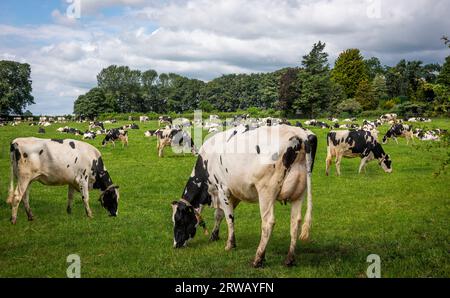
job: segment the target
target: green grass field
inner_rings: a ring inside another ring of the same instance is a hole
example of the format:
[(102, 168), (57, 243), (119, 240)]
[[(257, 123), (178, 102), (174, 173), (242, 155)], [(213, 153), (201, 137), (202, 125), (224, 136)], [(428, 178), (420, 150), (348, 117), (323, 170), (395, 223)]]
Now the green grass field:
[[(82, 277), (365, 277), (368, 264), (365, 258), (370, 254), (378, 254), (381, 258), (381, 277), (450, 277), (450, 184), (448, 171), (435, 178), (434, 174), (449, 148), (427, 147), (419, 141), (417, 146), (407, 145), (404, 139), (400, 139), (398, 145), (391, 141), (382, 147), (392, 156), (394, 172), (387, 175), (375, 161), (369, 163), (366, 174), (357, 175), (359, 159), (344, 159), (341, 166), (342, 176), (336, 178), (334, 164), (331, 177), (325, 177), (326, 134), (328, 130), (312, 129), (320, 139), (313, 176), (313, 224), (311, 241), (297, 246), (295, 267), (287, 268), (283, 266), (290, 239), (289, 232), (290, 205), (276, 204), (276, 225), (268, 246), (265, 268), (253, 269), (250, 265), (260, 239), (260, 218), (258, 205), (241, 203), (235, 213), (235, 224), (237, 249), (225, 252), (226, 222), (221, 225), (221, 239), (211, 244), (200, 230), (187, 248), (176, 250), (172, 248), (171, 202), (179, 198), (196, 159), (193, 155), (176, 155), (166, 147), (165, 158), (157, 158), (156, 139), (143, 137), (144, 130), (157, 127), (156, 121), (141, 126), (141, 130), (130, 130), (130, 146), (122, 150), (121, 146), (101, 148), (102, 136), (89, 143), (99, 148), (114, 182), (120, 186), (121, 197), (118, 218), (110, 218), (97, 200), (99, 191), (91, 191), (91, 205), (94, 215), (93, 219), (86, 218), (80, 194), (76, 194), (72, 215), (66, 213), (67, 187), (48, 187), (34, 182), (29, 200), (36, 220), (28, 222), (23, 207), (19, 209), (17, 226), (10, 225), (10, 207), (5, 203), (9, 182), (9, 143), (15, 137), (38, 136), (37, 128), (22, 124), (16, 127), (0, 127), (0, 277), (66, 277), (66, 257), (70, 254), (80, 254)], [(69, 123), (61, 125), (56, 124), (46, 128), (45, 138), (82, 138), (55, 132), (58, 127), (67, 125), (85, 130), (88, 124)], [(450, 128), (449, 119), (434, 119), (427, 127)], [(206, 207), (204, 214), (209, 230), (213, 224), (213, 209)], [(382, 135), (387, 129), (386, 124), (381, 130)]]

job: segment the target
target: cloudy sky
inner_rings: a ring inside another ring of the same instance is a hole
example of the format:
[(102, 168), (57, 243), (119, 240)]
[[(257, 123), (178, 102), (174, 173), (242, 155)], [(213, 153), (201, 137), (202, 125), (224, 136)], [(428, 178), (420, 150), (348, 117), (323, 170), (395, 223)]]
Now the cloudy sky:
[(450, 0), (398, 0), (219, 0), (163, 1), (143, 0), (0, 0), (0, 59), (13, 60), (30, 63), (32, 69), (33, 93), (36, 104), (29, 107), (34, 114), (54, 114), (71, 113), (75, 98), (96, 85), (96, 75), (103, 68), (112, 64), (125, 65), (141, 70), (154, 69), (160, 72), (173, 72), (207, 81), (222, 74), (272, 71), (283, 67), (300, 65), (301, 56), (309, 51), (313, 43), (319, 40), (325, 41), (332, 65), (339, 52), (347, 48), (360, 48), (365, 57), (377, 56), (386, 65), (395, 64), (400, 58), (421, 60), (427, 63), (441, 63), (450, 53), (441, 40), (442, 35), (450, 35)]

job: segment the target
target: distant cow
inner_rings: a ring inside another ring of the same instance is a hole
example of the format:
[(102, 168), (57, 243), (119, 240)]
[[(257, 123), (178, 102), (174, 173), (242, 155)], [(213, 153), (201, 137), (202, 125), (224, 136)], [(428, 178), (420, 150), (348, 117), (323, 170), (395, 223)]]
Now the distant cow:
[(409, 144), (409, 140), (412, 140), (414, 143), (414, 135), (411, 126), (403, 124), (394, 124), (387, 132), (383, 138), (382, 142), (386, 145), (388, 138), (392, 138), (396, 141), (397, 145), (398, 143), (397, 137), (405, 137), (407, 144)]
[[(118, 186), (114, 185), (104, 165), (100, 152), (94, 147), (84, 142), (73, 140), (26, 138), (18, 138), (13, 140), (10, 146), (11, 170), (11, 176), (9, 192), (7, 203), (12, 206), (11, 223), (16, 224), (19, 203), (23, 200), (28, 219), (32, 221), (33, 217), (29, 203), (29, 192), (31, 183), (37, 181), (45, 185), (69, 185), (68, 196), (67, 212), (71, 213), (72, 204), (74, 192), (77, 191), (81, 193), (87, 217), (93, 217), (89, 204), (89, 192), (92, 188), (102, 190), (100, 200), (103, 207), (108, 210), (111, 216), (117, 216), (119, 195)], [(14, 189), (15, 179), (17, 184)]]
[(140, 116), (139, 119), (140, 122), (145, 122), (149, 121), (149, 117), (147, 116)]
[(102, 145), (103, 147), (107, 145), (110, 141), (112, 143), (115, 148), (115, 142), (117, 141), (121, 141), (122, 143), (122, 149), (125, 145), (128, 146), (128, 132), (125, 130), (115, 128), (108, 131), (103, 141), (102, 140)]
[(105, 129), (104, 126), (103, 122), (95, 121), (91, 122), (90, 121), (89, 130), (98, 129), (103, 129), (101, 130)]
[(160, 116), (158, 119), (158, 123), (160, 127), (163, 123), (164, 124), (172, 125), (172, 118), (169, 116)]
[(157, 141), (157, 148), (159, 157), (163, 157), (163, 151), (165, 147), (169, 146), (180, 147), (189, 146), (192, 153), (195, 154), (198, 152), (191, 137), (187, 132), (181, 129), (167, 127), (167, 128), (160, 130), (156, 131)]
[(91, 131), (86, 131), (83, 135), (83, 139), (88, 139), (92, 140), (96, 138), (96, 133)]
[(391, 113), (387, 114), (381, 115), (379, 120), (383, 123), (390, 122), (390, 121), (392, 122), (396, 122), (397, 118), (397, 114), (393, 113)]
[[(309, 238), (312, 213), (312, 198), (311, 177), (317, 145), (317, 138), (311, 131), (291, 126), (281, 125), (276, 127), (270, 126), (263, 126), (253, 130), (247, 130), (245, 126), (239, 126), (217, 134), (205, 141), (200, 150), (199, 156), (185, 187), (180, 200), (172, 202), (174, 229), (174, 248), (186, 246), (187, 241), (195, 235), (197, 225), (202, 223), (198, 212), (204, 205), (212, 205), (215, 209), (215, 225), (210, 239), (214, 241), (219, 239), (220, 224), (224, 217), (228, 226), (228, 238), (225, 249), (230, 250), (236, 246), (234, 230), (234, 210), (240, 202), (259, 203), (261, 214), (261, 239), (252, 266), (261, 267), (265, 258), (265, 251), (275, 223), (275, 216), (274, 207), (277, 200), (281, 202), (291, 202), (291, 240), (285, 264), (289, 266), (293, 264), (296, 244), (298, 239), (301, 220), (301, 208), (304, 197), (307, 193), (307, 207), (305, 220), (301, 229), (301, 239), (305, 240)], [(243, 146), (249, 150), (236, 150), (236, 146)], [(271, 136), (278, 136), (270, 143)]]
[(392, 173), (391, 161), (389, 155), (386, 154), (381, 146), (371, 134), (370, 132), (362, 130), (344, 130), (342, 131), (332, 131), (328, 133), (327, 138), (326, 176), (328, 176), (333, 157), (336, 157), (336, 169), (337, 175), (340, 175), (340, 166), (342, 157), (353, 158), (360, 156), (362, 158), (359, 169), (359, 174), (363, 170), (368, 162), (374, 159), (378, 160), (380, 165), (386, 173)]
[(145, 137), (149, 137), (156, 136), (156, 133), (160, 130), (147, 130), (144, 134)]
[(39, 127), (38, 132), (40, 134), (45, 134), (45, 129), (41, 127)]

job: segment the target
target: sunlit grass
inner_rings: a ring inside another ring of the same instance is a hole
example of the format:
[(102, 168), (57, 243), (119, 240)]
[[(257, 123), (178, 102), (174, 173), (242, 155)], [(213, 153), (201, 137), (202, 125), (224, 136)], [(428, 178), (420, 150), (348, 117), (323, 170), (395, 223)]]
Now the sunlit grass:
[[(360, 277), (365, 276), (367, 255), (375, 253), (381, 256), (382, 277), (450, 277), (449, 249), (450, 241), (450, 186), (448, 173), (437, 177), (433, 176), (448, 148), (409, 147), (402, 138), (398, 146), (393, 141), (383, 147), (393, 160), (394, 173), (386, 175), (375, 161), (368, 165), (366, 174), (357, 175), (359, 159), (344, 159), (341, 166), (342, 176), (336, 178), (333, 164), (331, 177), (325, 177), (326, 134), (328, 130), (313, 129), (320, 139), (313, 177), (314, 220), (311, 243), (299, 243), (297, 250), (297, 266), (290, 268), (282, 266), (289, 244), (289, 222), (290, 206), (276, 205), (276, 225), (268, 246), (266, 267), (259, 270), (249, 267), (260, 237), (260, 219), (258, 205), (240, 204), (235, 213), (237, 249), (225, 253), (226, 223), (221, 226), (221, 241), (210, 243), (200, 231), (187, 248), (178, 250), (172, 249), (171, 201), (179, 198), (195, 161), (192, 155), (175, 155), (167, 148), (164, 158), (157, 158), (155, 138), (148, 139), (143, 136), (145, 129), (156, 129), (156, 121), (141, 126), (141, 130), (130, 130), (130, 146), (122, 150), (121, 146), (101, 148), (101, 138), (89, 142), (99, 148), (114, 182), (121, 187), (120, 216), (111, 219), (97, 201), (98, 191), (91, 191), (91, 207), (95, 217), (90, 220), (85, 215), (80, 195), (76, 196), (72, 215), (65, 214), (67, 187), (48, 187), (34, 183), (29, 200), (35, 216), (34, 222), (28, 222), (24, 210), (20, 208), (17, 226), (9, 224), (10, 209), (5, 202), (9, 180), (9, 142), (18, 136), (38, 136), (36, 127), (29, 127), (26, 123), (16, 127), (0, 127), (0, 277), (20, 276), (41, 277), (64, 277), (67, 268), (66, 256), (77, 252), (81, 257), (83, 277)], [(45, 137), (81, 138), (56, 132), (59, 125), (47, 127)], [(450, 128), (447, 118), (432, 121), (427, 127)], [(209, 229), (213, 224), (213, 209), (205, 209), (204, 213)], [(86, 130), (87, 124), (68, 123), (69, 126)]]

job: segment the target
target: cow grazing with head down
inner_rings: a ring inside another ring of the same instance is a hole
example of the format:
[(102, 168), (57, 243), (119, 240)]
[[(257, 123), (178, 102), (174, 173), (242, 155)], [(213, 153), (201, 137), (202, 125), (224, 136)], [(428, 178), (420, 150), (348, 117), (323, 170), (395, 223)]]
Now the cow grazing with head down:
[(308, 239), (310, 231), (312, 211), (311, 177), (317, 144), (317, 138), (311, 131), (287, 125), (264, 126), (248, 131), (244, 125), (217, 133), (206, 141), (201, 148), (197, 161), (183, 191), (181, 199), (172, 203), (174, 228), (174, 248), (182, 247), (195, 235), (197, 225), (202, 223), (198, 212), (205, 205), (212, 205), (215, 209), (215, 224), (210, 240), (218, 240), (220, 223), (224, 217), (228, 226), (228, 238), (225, 249), (229, 250), (235, 247), (234, 222), (234, 210), (241, 201), (253, 203), (259, 203), (262, 221), (260, 242), (253, 263), (254, 268), (262, 266), (265, 256), (266, 246), (269, 240), (275, 222), (274, 207), (277, 200), (284, 203), (291, 202), (291, 241), (285, 265), (292, 265), (301, 221), (301, 206), (306, 193), (307, 195), (307, 208), (305, 221), (302, 226), (301, 239)]
[(115, 142), (117, 141), (121, 141), (122, 143), (122, 148), (126, 145), (128, 148), (128, 133), (126, 130), (118, 129), (112, 129), (107, 132), (107, 133), (103, 141), (102, 140), (102, 145), (103, 147), (107, 145), (110, 141), (113, 145), (115, 148)]
[(414, 144), (414, 134), (411, 126), (403, 124), (394, 124), (387, 132), (383, 138), (383, 141), (382, 139), (383, 144), (386, 144), (389, 138), (393, 138), (396, 142), (398, 144), (397, 136), (398, 137), (404, 137), (406, 140), (408, 145), (409, 144), (409, 140), (412, 140)]
[[(67, 212), (71, 213), (72, 204), (74, 192), (77, 191), (81, 193), (87, 217), (93, 217), (89, 204), (89, 190), (98, 188), (102, 191), (100, 201), (103, 207), (108, 210), (111, 216), (117, 216), (119, 195), (118, 186), (114, 185), (104, 165), (100, 152), (94, 147), (89, 144), (79, 141), (68, 139), (67, 140), (31, 138), (18, 138), (12, 141), (10, 147), (11, 169), (11, 176), (9, 194), (6, 202), (12, 206), (11, 223), (16, 224), (18, 207), (22, 199), (29, 220), (34, 219), (29, 204), (29, 194), (31, 182), (37, 181), (45, 185), (68, 185), (68, 199)], [(13, 186), (16, 179), (16, 187)]]
[(155, 134), (157, 137), (157, 148), (159, 157), (163, 157), (163, 151), (165, 147), (172, 146), (178, 148), (187, 146), (193, 154), (197, 154), (197, 150), (193, 141), (190, 135), (185, 131), (181, 129), (175, 128), (167, 127), (164, 129), (160, 129), (155, 132)]
[(337, 175), (340, 175), (340, 166), (342, 157), (352, 158), (357, 157), (361, 157), (361, 161), (359, 169), (359, 174), (363, 170), (368, 162), (374, 159), (378, 159), (380, 165), (386, 173), (392, 173), (391, 161), (389, 155), (386, 154), (380, 144), (376, 140), (376, 139), (369, 131), (361, 130), (344, 130), (342, 131), (331, 131), (327, 136), (326, 176), (328, 176), (333, 157), (336, 157), (336, 169)]

